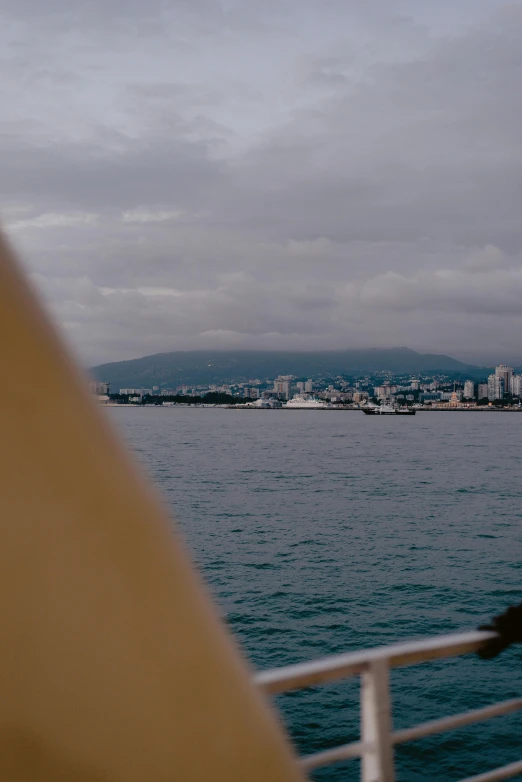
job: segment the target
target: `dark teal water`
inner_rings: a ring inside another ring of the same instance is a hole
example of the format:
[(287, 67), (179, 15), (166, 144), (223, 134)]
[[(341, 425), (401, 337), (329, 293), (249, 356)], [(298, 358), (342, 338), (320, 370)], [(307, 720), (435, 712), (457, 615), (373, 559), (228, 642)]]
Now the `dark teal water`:
[[(231, 628), (255, 667), (265, 668), (409, 638), (473, 628), (508, 605), (522, 600), (522, 499), (521, 450), (522, 414), (422, 413), (412, 418), (369, 418), (357, 412), (259, 411), (204, 409), (121, 409), (109, 412), (151, 474), (174, 511), (196, 559)], [(392, 672), (394, 727), (399, 728), (522, 694), (522, 649), (514, 649), (487, 663), (470, 656), (416, 666)], [(522, 714), (516, 714), (402, 746), (396, 752), (400, 782), (449, 782), (522, 758)], [(358, 738), (358, 683), (351, 681), (282, 696), (276, 700), (299, 752), (308, 753)], [(330, 782), (358, 779), (358, 760), (317, 771), (313, 779)]]

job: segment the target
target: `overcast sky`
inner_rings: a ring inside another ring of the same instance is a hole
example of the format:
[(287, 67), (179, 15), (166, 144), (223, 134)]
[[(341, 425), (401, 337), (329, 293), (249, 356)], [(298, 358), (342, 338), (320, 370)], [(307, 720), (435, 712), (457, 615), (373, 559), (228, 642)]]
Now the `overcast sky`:
[(522, 3), (492, 0), (185, 0), (3, 0), (0, 10), (1, 92), (2, 96), (0, 216), (35, 281), (87, 365), (160, 351), (202, 347), (306, 349), (403, 345), (481, 361), (522, 361)]

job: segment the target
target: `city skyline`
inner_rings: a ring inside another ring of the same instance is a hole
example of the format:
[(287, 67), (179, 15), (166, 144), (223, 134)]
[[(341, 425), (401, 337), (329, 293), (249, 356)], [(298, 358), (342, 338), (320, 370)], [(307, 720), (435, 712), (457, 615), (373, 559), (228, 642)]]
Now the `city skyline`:
[(243, 381), (235, 380), (223, 385), (188, 383), (175, 387), (168, 387), (164, 384), (147, 388), (123, 387), (112, 389), (107, 381), (93, 380), (89, 384), (91, 392), (105, 402), (113, 401), (119, 404), (154, 404), (209, 403), (213, 406), (246, 403), (255, 406), (281, 406), (281, 402), (312, 399), (324, 400), (334, 406), (350, 407), (371, 404), (379, 404), (434, 409), (504, 406), (522, 408), (522, 374), (517, 374), (512, 367), (501, 364), (487, 378), (487, 382), (477, 382), (472, 379), (457, 382), (444, 375), (427, 373), (409, 377), (405, 374), (390, 375), (386, 380), (371, 374), (357, 379), (346, 376), (301, 379), (291, 374), (260, 378)]

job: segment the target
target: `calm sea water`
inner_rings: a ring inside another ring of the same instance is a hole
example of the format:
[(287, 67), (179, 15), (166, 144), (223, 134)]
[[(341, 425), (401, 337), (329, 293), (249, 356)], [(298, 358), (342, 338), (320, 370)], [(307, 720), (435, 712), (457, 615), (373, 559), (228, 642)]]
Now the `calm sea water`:
[[(367, 417), (357, 412), (261, 411), (206, 409), (115, 409), (109, 411), (171, 506), (197, 561), (228, 623), (255, 667), (264, 668), (414, 637), (473, 628), (510, 604), (522, 601), (522, 497), (521, 452), (522, 414), (422, 413), (413, 418)], [(470, 656), (416, 666), (392, 672), (394, 727), (398, 728), (522, 695), (522, 650), (513, 648), (489, 663)], [(522, 758), (522, 714), (505, 717), (399, 747), (396, 754), (401, 782), (449, 782)], [(347, 682), (281, 696), (276, 701), (299, 752), (310, 753), (358, 738), (358, 682)], [(313, 778), (322, 782), (358, 779), (358, 760), (317, 771)]]

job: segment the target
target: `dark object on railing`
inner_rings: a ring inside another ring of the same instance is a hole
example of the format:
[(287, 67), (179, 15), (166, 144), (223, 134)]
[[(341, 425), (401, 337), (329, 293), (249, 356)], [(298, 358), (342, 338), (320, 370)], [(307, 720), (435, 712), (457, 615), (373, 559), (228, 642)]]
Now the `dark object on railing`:
[(494, 658), (513, 643), (522, 643), (522, 603), (517, 606), (511, 606), (502, 614), (495, 617), (489, 625), (482, 625), (478, 628), (482, 630), (495, 631), (499, 636), (490, 640), (477, 652), (482, 659), (489, 659)]

